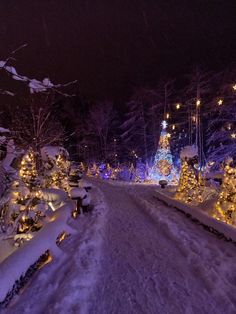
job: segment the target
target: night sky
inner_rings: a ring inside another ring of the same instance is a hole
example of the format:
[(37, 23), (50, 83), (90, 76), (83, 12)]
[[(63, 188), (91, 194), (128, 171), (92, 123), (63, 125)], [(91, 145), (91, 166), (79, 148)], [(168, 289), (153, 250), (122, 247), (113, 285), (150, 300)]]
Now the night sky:
[(71, 81), (77, 79), (78, 83), (75, 89), (83, 95), (90, 99), (106, 99), (122, 101), (129, 97), (135, 88), (143, 86), (154, 86), (160, 77), (179, 77), (189, 71), (192, 65), (199, 64), (211, 70), (221, 70), (234, 63), (236, 54), (236, 0), (156, 0), (152, 1), (130, 0), (69, 0), (19, 1), (1, 0), (0, 9), (0, 59), (6, 58), (10, 52), (22, 44), (27, 43), (28, 47), (18, 53), (15, 65), (19, 73), (41, 79), (48, 76), (54, 83)]

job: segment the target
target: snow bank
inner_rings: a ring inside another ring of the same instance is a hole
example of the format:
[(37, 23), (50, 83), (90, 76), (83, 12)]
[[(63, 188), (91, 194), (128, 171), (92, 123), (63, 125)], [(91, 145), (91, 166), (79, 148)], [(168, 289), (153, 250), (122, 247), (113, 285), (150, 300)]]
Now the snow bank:
[(198, 155), (198, 152), (196, 147), (194, 146), (187, 146), (183, 148), (180, 153), (180, 158), (182, 159), (189, 158), (187, 159), (192, 158)]
[(1, 127), (0, 128), (0, 133), (10, 133), (12, 132), (8, 129)]
[(3, 261), (0, 265), (0, 302), (4, 301), (7, 294), (13, 288), (14, 284), (21, 276), (25, 274), (29, 267), (37, 261), (41, 255), (42, 255), (48, 250), (55, 255), (60, 251), (56, 244), (57, 237), (64, 231), (69, 233), (73, 233), (75, 231), (67, 225), (67, 221), (70, 216), (74, 206), (74, 202), (68, 201), (65, 205), (61, 207), (50, 217), (50, 221), (39, 231), (31, 241), (25, 243), (21, 248), (17, 250)]
[(66, 156), (68, 157), (69, 155), (67, 151), (64, 147), (60, 146), (45, 146), (41, 148), (41, 155), (43, 160), (46, 161), (48, 160), (48, 157), (54, 159), (56, 159), (57, 156), (62, 155)]
[(198, 220), (203, 224), (210, 227), (223, 234), (227, 239), (232, 239), (230, 240), (236, 241), (236, 228), (233, 227), (212, 217), (207, 215), (204, 211), (204, 210), (199, 207), (195, 207), (188, 204), (185, 204), (175, 199), (169, 197), (163, 193), (157, 190), (155, 195), (157, 199), (167, 204), (168, 206), (176, 208), (190, 215), (194, 218)]

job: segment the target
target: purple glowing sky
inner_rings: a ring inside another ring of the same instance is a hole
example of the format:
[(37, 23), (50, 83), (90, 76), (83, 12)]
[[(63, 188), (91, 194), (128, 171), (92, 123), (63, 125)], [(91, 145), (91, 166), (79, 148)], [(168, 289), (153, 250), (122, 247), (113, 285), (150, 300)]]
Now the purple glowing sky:
[(213, 70), (224, 68), (232, 63), (236, 54), (236, 29), (235, 25), (236, 7), (236, 0), (217, 0), (213, 1), (199, 0), (162, 0), (137, 1), (118, 0), (111, 1), (99, 0), (75, 0), (61, 1), (57, 0), (43, 1), (20, 1), (2, 0), (0, 6), (0, 59), (6, 57), (8, 53), (24, 43), (28, 43), (28, 47), (17, 55), (17, 68), (21, 72), (41, 78), (48, 76), (54, 81), (60, 82), (78, 79), (81, 93), (91, 97), (123, 98), (131, 93), (135, 87), (153, 84), (163, 75), (175, 77), (182, 73), (186, 73), (191, 65), (202, 64)]

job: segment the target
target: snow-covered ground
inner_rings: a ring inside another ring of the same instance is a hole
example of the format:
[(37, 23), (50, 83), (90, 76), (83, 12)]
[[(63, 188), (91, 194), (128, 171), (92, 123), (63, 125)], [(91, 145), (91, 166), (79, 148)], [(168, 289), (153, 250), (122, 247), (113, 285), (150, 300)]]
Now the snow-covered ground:
[(63, 253), (60, 258), (42, 268), (30, 281), (19, 296), (15, 298), (9, 307), (4, 313), (46, 313), (119, 314), (194, 313), (236, 313), (236, 249), (234, 244), (219, 239), (175, 210), (164, 205), (155, 198), (155, 186), (136, 184), (123, 184), (111, 183), (92, 179), (94, 185), (93, 192), (95, 209), (92, 213), (73, 221), (72, 226), (78, 230), (77, 234), (72, 236), (63, 242)]
[(71, 220), (70, 224), (77, 232), (63, 241), (60, 247), (62, 250), (61, 254), (54, 259), (51, 263), (46, 265), (35, 274), (21, 291), (19, 296), (15, 296), (6, 310), (4, 310), (0, 313), (32, 313), (30, 314), (53, 313), (61, 314), (70, 313), (88, 313), (89, 298), (94, 287), (99, 266), (101, 246), (103, 236), (106, 213), (107, 212), (105, 207), (102, 193), (95, 188), (92, 190), (93, 203), (95, 207), (92, 213), (86, 214), (79, 216), (77, 220)]

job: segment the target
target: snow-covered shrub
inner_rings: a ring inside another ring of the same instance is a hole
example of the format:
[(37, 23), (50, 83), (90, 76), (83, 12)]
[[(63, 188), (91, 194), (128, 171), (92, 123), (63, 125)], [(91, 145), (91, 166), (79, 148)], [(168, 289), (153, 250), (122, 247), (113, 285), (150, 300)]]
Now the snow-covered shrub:
[(188, 146), (182, 149), (180, 156), (182, 162), (181, 166), (181, 170), (179, 182), (178, 186), (176, 191), (175, 198), (184, 202), (187, 203), (197, 204), (203, 202), (203, 181), (202, 177), (201, 172), (196, 169), (196, 166), (198, 162), (197, 155), (197, 149), (193, 146)]
[(236, 168), (233, 166), (231, 161), (229, 160), (225, 167), (225, 171), (221, 188), (218, 198), (217, 202), (216, 202), (212, 213), (213, 217), (217, 219), (225, 222), (231, 224), (236, 225), (236, 172)]
[(68, 160), (69, 155), (66, 149), (62, 147), (58, 146), (46, 146), (41, 149), (42, 162), (44, 170), (43, 173), (43, 186), (47, 188), (61, 188), (67, 190), (68, 188), (68, 177), (70, 170), (70, 163)]

